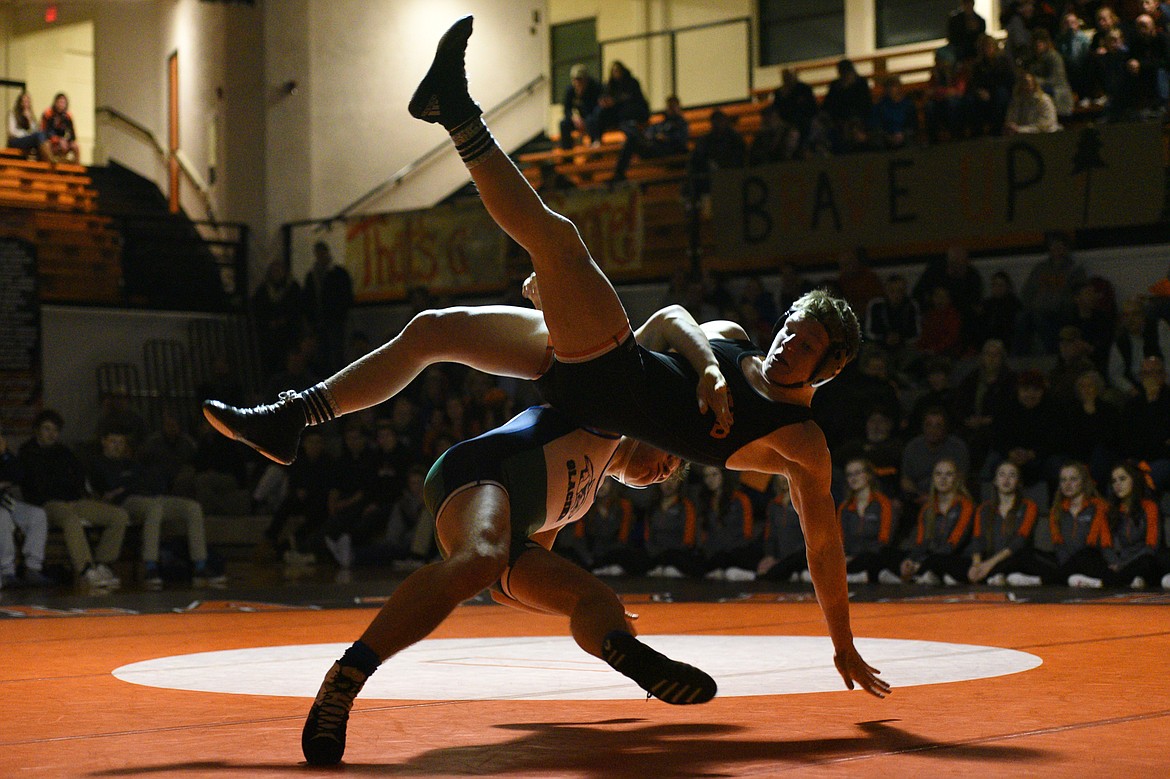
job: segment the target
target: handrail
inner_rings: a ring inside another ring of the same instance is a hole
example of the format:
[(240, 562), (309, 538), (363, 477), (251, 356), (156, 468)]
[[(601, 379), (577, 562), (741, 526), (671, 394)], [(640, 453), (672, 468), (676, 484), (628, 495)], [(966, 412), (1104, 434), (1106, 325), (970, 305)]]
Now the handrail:
[[(322, 221), (326, 227), (333, 222), (344, 218), (364, 203), (387, 190), (399, 186), (405, 178), (424, 166), (444, 152), (452, 148), (448, 140), (444, 140), (413, 161), (402, 167), (389, 178), (376, 186), (339, 211), (333, 216)], [(531, 94), (537, 86), (548, 80), (548, 75), (541, 74), (507, 97), (484, 114), (485, 119), (497, 114), (521, 97)]]
[(21, 80), (16, 80), (5, 78), (0, 78), (0, 86), (5, 87), (18, 88), (22, 90), (22, 91), (26, 89), (26, 82)]
[[(150, 129), (117, 110), (108, 106), (100, 106), (95, 109), (95, 114), (99, 117), (105, 117), (117, 126), (121, 126), (132, 130), (146, 140), (164, 164), (169, 160), (170, 155)], [(212, 203), (208, 185), (202, 179), (181, 149), (175, 152), (174, 156), (182, 173), (202, 202), (209, 222), (218, 223)]]

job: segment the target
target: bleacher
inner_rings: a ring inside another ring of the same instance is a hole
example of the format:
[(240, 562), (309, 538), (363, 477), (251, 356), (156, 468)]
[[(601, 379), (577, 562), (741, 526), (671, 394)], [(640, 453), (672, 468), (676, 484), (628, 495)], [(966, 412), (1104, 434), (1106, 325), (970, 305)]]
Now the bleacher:
[(14, 149), (0, 149), (0, 235), (26, 240), (36, 247), (40, 300), (48, 302), (118, 303), (122, 297), (122, 281), (120, 240), (110, 218), (96, 214), (97, 193), (84, 166), (68, 163), (50, 164), (26, 158), (24, 153)]

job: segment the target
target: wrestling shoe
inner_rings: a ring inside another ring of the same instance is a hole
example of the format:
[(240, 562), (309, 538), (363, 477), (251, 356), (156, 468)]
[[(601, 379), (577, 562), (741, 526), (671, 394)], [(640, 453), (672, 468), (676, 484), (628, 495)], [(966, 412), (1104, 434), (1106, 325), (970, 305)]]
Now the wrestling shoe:
[(296, 391), (281, 392), (276, 403), (241, 409), (215, 400), (203, 401), (203, 412), (206, 419), (216, 430), (225, 436), (246, 444), (271, 460), (284, 465), (290, 465), (296, 458), (301, 433), (307, 424), (304, 402)]
[(473, 16), (467, 15), (456, 21), (443, 36), (438, 44), (432, 65), (417, 87), (408, 105), (408, 111), (414, 117), (423, 121), (439, 124), (450, 131), (481, 115), (483, 109), (469, 96), (464, 57), (468, 40), (472, 32)]
[(602, 648), (602, 658), (616, 670), (634, 681), (650, 695), (670, 704), (683, 705), (704, 703), (712, 699), (718, 690), (713, 678), (701, 670), (688, 664), (673, 660), (652, 649), (627, 632), (615, 629), (605, 637)]
[(327, 674), (307, 717), (302, 733), (302, 752), (310, 765), (334, 765), (341, 761), (345, 748), (347, 722), (354, 700), (368, 677), (356, 668), (335, 662)]

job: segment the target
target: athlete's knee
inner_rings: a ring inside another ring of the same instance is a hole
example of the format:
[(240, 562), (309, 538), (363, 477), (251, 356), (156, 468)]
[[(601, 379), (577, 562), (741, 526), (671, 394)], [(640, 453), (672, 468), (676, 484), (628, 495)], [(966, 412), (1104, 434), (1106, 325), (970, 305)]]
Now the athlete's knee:
[(506, 546), (487, 544), (476, 544), (471, 548), (458, 552), (450, 557), (445, 563), (451, 576), (451, 580), (454, 586), (463, 593), (465, 598), (472, 596), (496, 582), (507, 568), (508, 562), (508, 550)]
[(472, 307), (457, 306), (439, 309), (428, 309), (420, 312), (413, 317), (404, 330), (404, 334), (409, 334), (414, 337), (446, 343), (447, 339), (466, 338), (469, 332), (467, 328), (476, 315)]

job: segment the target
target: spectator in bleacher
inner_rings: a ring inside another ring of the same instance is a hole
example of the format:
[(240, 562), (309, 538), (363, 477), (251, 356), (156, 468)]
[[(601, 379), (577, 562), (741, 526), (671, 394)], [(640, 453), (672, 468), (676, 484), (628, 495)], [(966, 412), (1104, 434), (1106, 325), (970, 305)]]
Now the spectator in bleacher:
[(344, 366), (346, 334), (350, 310), (354, 302), (353, 281), (348, 271), (342, 266), (334, 263), (329, 245), (323, 241), (317, 241), (314, 245), (314, 264), (306, 276), (303, 287), (304, 314), (306, 322), (317, 334), (319, 340), (318, 371), (321, 375), (330, 375)]
[(792, 305), (794, 301), (804, 294), (814, 289), (814, 285), (798, 271), (795, 265), (787, 261), (780, 261), (779, 266), (779, 287), (777, 295), (777, 309), (782, 312), (787, 311)]
[(918, 129), (918, 105), (905, 93), (900, 76), (890, 75), (883, 82), (883, 94), (874, 104), (869, 127), (869, 142), (873, 148), (890, 150), (904, 148), (912, 142)]
[(946, 31), (947, 45), (956, 60), (960, 62), (965, 62), (975, 58), (977, 49), (977, 42), (980, 36), (986, 33), (986, 20), (976, 12), (974, 6), (974, 0), (960, 0), (960, 7), (951, 13), (947, 21)]
[(709, 579), (748, 581), (755, 579), (757, 566), (762, 558), (763, 523), (755, 517), (752, 503), (747, 494), (738, 488), (738, 479), (723, 469), (715, 466), (704, 466), (701, 470), (701, 479), (694, 500), (702, 535), (700, 551), (704, 558), (705, 576)]
[(950, 139), (961, 137), (964, 123), (963, 102), (968, 80), (967, 67), (956, 62), (954, 54), (949, 47), (941, 47), (934, 52), (934, 61), (925, 90), (923, 112), (926, 132), (929, 142), (936, 143), (943, 138)]
[(1152, 497), (1153, 491), (1148, 481), (1148, 475), (1135, 463), (1127, 461), (1114, 466), (1110, 476), (1111, 496), (1109, 503), (1109, 542), (1103, 546), (1102, 554), (1105, 565), (1100, 577), (1105, 586), (1139, 589), (1157, 585), (1159, 580), (1157, 560), (1160, 524), (1158, 508)]
[(688, 166), (689, 191), (694, 198), (709, 194), (711, 185), (711, 177), (714, 170), (743, 168), (747, 159), (747, 146), (742, 136), (735, 128), (735, 119), (719, 109), (714, 109), (710, 116), (711, 127), (710, 132), (696, 141)]
[(1037, 84), (1044, 93), (1050, 95), (1058, 118), (1070, 117), (1074, 108), (1074, 99), (1072, 90), (1066, 71), (1065, 63), (1060, 53), (1055, 50), (1051, 34), (1043, 28), (1032, 31), (1032, 55), (1027, 65), (1028, 71), (1036, 77)]
[(754, 308), (758, 316), (763, 320), (768, 322), (770, 328), (778, 320), (780, 311), (777, 306), (776, 300), (771, 291), (766, 288), (758, 274), (750, 274), (744, 280), (739, 297), (740, 303), (750, 303)]
[(1072, 304), (1066, 315), (1062, 320), (1066, 326), (1074, 326), (1090, 348), (1090, 356), (1094, 364), (1102, 371), (1107, 369), (1108, 354), (1116, 329), (1116, 324), (1106, 307), (1101, 305), (1101, 295), (1099, 286), (1089, 279), (1074, 285), (1072, 292)]
[[(285, 499), (273, 513), (270, 523), (264, 531), (264, 539), (261, 543), (268, 549), (284, 551), (284, 560), (289, 563), (306, 562), (312, 558), (313, 543), (328, 517), (328, 505), (329, 487), (332, 470), (332, 459), (327, 451), (325, 438), (321, 427), (310, 427), (303, 432), (296, 460), (287, 468), (289, 485)], [(287, 539), (289, 522), (295, 518), (302, 519)]]
[[(20, 499), (19, 486), (23, 476), (21, 463), (16, 453), (9, 447), (4, 432), (0, 428), (0, 588), (13, 588), (23, 586), (42, 587), (54, 584), (53, 580), (42, 572), (48, 532), (48, 519), (44, 509)], [(15, 534), (18, 529), (23, 537), (21, 548), (24, 566), (23, 577), (17, 577)]]
[(1123, 432), (1122, 447), (1125, 456), (1148, 463), (1156, 488), (1160, 491), (1170, 489), (1170, 386), (1166, 382), (1165, 363), (1162, 357), (1152, 355), (1142, 360), (1140, 372), (1140, 392), (1127, 400), (1122, 412), (1121, 427)]
[(133, 407), (128, 389), (125, 385), (118, 384), (108, 388), (100, 398), (101, 408), (95, 424), (97, 442), (107, 433), (115, 430), (124, 432), (128, 435), (132, 448), (140, 445), (146, 434), (146, 422), (142, 415)]
[(913, 357), (917, 340), (921, 332), (921, 316), (917, 301), (908, 296), (908, 287), (905, 277), (898, 273), (892, 273), (887, 277), (881, 296), (870, 300), (865, 310), (864, 331), (867, 341), (878, 345), (888, 353), (892, 370), (900, 372), (906, 369)]
[(142, 584), (146, 590), (162, 589), (163, 581), (159, 560), (163, 523), (180, 524), (185, 528), (189, 558), (192, 564), (192, 583), (197, 587), (220, 586), (226, 583), (225, 576), (209, 571), (204, 515), (199, 503), (189, 498), (164, 495), (164, 485), (150, 478), (150, 473), (131, 457), (128, 434), (121, 431), (109, 431), (101, 437), (101, 454), (93, 460), (89, 476), (92, 487), (100, 498), (111, 505), (123, 507), (132, 521), (142, 526), (141, 557), (143, 565)]
[(853, 151), (865, 148), (868, 140), (867, 127), (871, 119), (873, 104), (868, 79), (858, 73), (853, 62), (848, 59), (842, 59), (837, 64), (838, 77), (830, 83), (822, 104), (822, 109), (828, 121), (828, 140), (830, 149), (837, 153)]
[(1091, 71), (1096, 97), (1096, 104), (1104, 106), (1104, 119), (1111, 122), (1132, 121), (1138, 119), (1142, 94), (1138, 63), (1130, 55), (1123, 31), (1118, 27), (1109, 30), (1104, 36), (1104, 49), (1094, 52), (1091, 61)]
[(886, 291), (878, 275), (867, 263), (867, 253), (863, 247), (841, 249), (837, 254), (838, 274), (835, 280), (840, 294), (850, 305), (854, 311), (866, 311), (871, 301), (882, 297)]
[(884, 409), (875, 406), (866, 415), (864, 436), (847, 441), (833, 452), (835, 460), (845, 462), (856, 459), (862, 459), (869, 463), (877, 480), (873, 486), (892, 498), (900, 495), (900, 470), (904, 445), (901, 439), (893, 433), (896, 428), (894, 418)]
[(41, 130), (46, 136), (54, 157), (75, 163), (79, 162), (79, 148), (76, 138), (76, 134), (72, 117), (68, 109), (68, 97), (63, 93), (56, 93), (52, 105), (43, 113), (41, 121)]
[(1120, 450), (1122, 416), (1116, 407), (1102, 398), (1105, 387), (1104, 378), (1095, 370), (1088, 370), (1076, 379), (1074, 387), (1074, 400), (1071, 404), (1057, 407), (1061, 414), (1057, 447), (1063, 457), (1088, 464), (1091, 476), (1100, 483), (1105, 483), (1108, 479), (1110, 467), (1117, 461)]
[[(302, 302), (301, 286), (291, 277), (287, 263), (281, 259), (273, 259), (267, 266), (264, 281), (257, 287), (250, 300), (250, 312), (256, 332), (264, 379), (284, 369), (286, 356), (290, 348), (297, 344), (304, 327), (301, 310)], [(204, 395), (201, 397), (220, 397), (217, 395)]]
[(783, 136), (788, 138), (790, 129), (797, 132), (797, 148), (803, 148), (808, 140), (812, 122), (818, 111), (819, 107), (811, 86), (801, 80), (796, 70), (792, 68), (784, 68), (781, 72), (781, 85), (774, 91), (771, 102), (764, 110), (765, 120), (770, 114), (779, 120)]
[(1003, 129), (1005, 135), (1044, 133), (1056, 132), (1061, 128), (1057, 116), (1057, 112), (1053, 99), (1040, 88), (1035, 75), (1029, 72), (1020, 72), (1005, 117)]
[[(901, 407), (897, 390), (897, 385), (891, 374), (888, 357), (885, 351), (874, 345), (866, 344), (861, 347), (857, 361), (857, 369), (849, 378), (849, 387), (855, 398), (851, 405), (853, 409), (866, 409), (881, 408), (893, 420), (896, 427), (900, 425), (901, 417)], [(863, 427), (859, 424), (853, 429), (848, 437), (852, 438), (863, 433)]]
[[(194, 461), (197, 449), (195, 440), (183, 430), (179, 415), (174, 408), (165, 407), (162, 411), (160, 429), (147, 435), (137, 452), (139, 461), (152, 472), (152, 477), (160, 482), (164, 491), (173, 495), (176, 484), (190, 480), (194, 473)], [(217, 395), (201, 395), (198, 397), (220, 397)]]
[(982, 464), (988, 455), (995, 427), (1003, 421), (1004, 412), (1016, 398), (1015, 375), (1007, 363), (1007, 352), (1004, 343), (996, 339), (989, 339), (982, 346), (976, 366), (957, 386), (953, 398), (953, 413), (960, 421), (959, 432), (967, 443), (972, 463)]
[(1019, 372), (1016, 379), (1016, 399), (1002, 411), (1001, 423), (993, 429), (992, 452), (984, 466), (985, 473), (1005, 459), (1018, 466), (1026, 488), (1048, 483), (1053, 468), (1059, 437), (1060, 424), (1057, 420), (1056, 411), (1047, 397), (1044, 375), (1037, 370), (1031, 369)]
[(194, 498), (202, 507), (205, 514), (246, 515), (251, 511), (251, 494), (246, 487), (249, 480), (249, 465), (252, 460), (252, 454), (248, 449), (216, 432), (204, 418), (200, 415), (191, 475), (177, 480), (173, 486), (173, 492), (181, 496)]
[(370, 526), (372, 534), (368, 540), (354, 548), (355, 563), (365, 565), (381, 565), (392, 564), (395, 570), (406, 571), (417, 570), (433, 558), (434, 520), (426, 506), (424, 491), (426, 468), (418, 464), (409, 466), (405, 479), (405, 487), (391, 505), (387, 507), (386, 520)]
[(1062, 58), (1070, 86), (1081, 108), (1087, 108), (1090, 104), (1090, 87), (1089, 60), (1092, 50), (1092, 34), (1083, 29), (1083, 20), (1073, 11), (1066, 11), (1061, 18), (1061, 31), (1055, 42), (1055, 48)]
[(661, 121), (643, 126), (633, 121), (625, 122), (621, 128), (625, 133), (625, 140), (617, 161), (612, 180), (614, 183), (626, 180), (626, 172), (635, 155), (644, 159), (650, 159), (688, 153), (689, 125), (681, 110), (678, 96), (672, 95), (666, 99), (666, 107)]
[(748, 163), (750, 167), (802, 158), (804, 152), (800, 132), (797, 128), (786, 123), (775, 112), (764, 111), (761, 116), (761, 127), (753, 139), (749, 150)]
[(1134, 33), (1130, 42), (1127, 68), (1136, 76), (1138, 95), (1138, 109), (1152, 115), (1163, 111), (1170, 96), (1170, 39), (1165, 31), (1158, 29), (1152, 17), (1147, 14), (1141, 14), (1134, 21)]
[(625, 495), (623, 486), (615, 480), (606, 478), (598, 487), (594, 504), (579, 523), (561, 533), (579, 530), (585, 543), (587, 564), (596, 576), (643, 576), (649, 567), (648, 558), (637, 543), (636, 530), (637, 518), (632, 501)]
[(1057, 361), (1048, 374), (1049, 395), (1056, 407), (1063, 409), (1077, 403), (1076, 383), (1083, 373), (1098, 370), (1091, 357), (1091, 346), (1083, 337), (1079, 328), (1075, 325), (1067, 325), (1061, 328), (1058, 338)]
[[(24, 500), (45, 510), (50, 523), (63, 529), (66, 546), (75, 575), (84, 586), (97, 590), (120, 587), (120, 581), (109, 566), (119, 558), (129, 518), (125, 510), (95, 499), (88, 490), (83, 466), (76, 454), (59, 439), (65, 421), (56, 410), (44, 409), (33, 420), (34, 435), (21, 446), (18, 454), (22, 475), (21, 487)], [(86, 525), (103, 527), (97, 548), (91, 551), (85, 532)]]
[(1108, 524), (1109, 506), (1100, 496), (1084, 463), (1071, 462), (1061, 468), (1059, 474), (1059, 487), (1053, 499), (1049, 515), (1050, 532), (1053, 544), (1052, 558), (1038, 558), (1049, 562), (1041, 576), (1046, 584), (1066, 584), (1073, 587), (1099, 587), (1103, 585), (1094, 573), (1099, 575), (1105, 565), (1101, 550), (1111, 542)]
[(992, 274), (989, 286), (989, 293), (982, 303), (979, 333), (983, 340), (994, 338), (1003, 342), (1011, 353), (1017, 350), (1016, 337), (1022, 310), (1022, 304), (1015, 290), (1010, 276), (1002, 270)]
[(1109, 35), (1115, 30), (1121, 30), (1121, 20), (1110, 4), (1102, 4), (1096, 11), (1094, 17), (1095, 24), (1092, 31), (1091, 48), (1096, 54), (1103, 54), (1107, 50)]
[(1110, 350), (1108, 361), (1108, 376), (1111, 386), (1127, 397), (1135, 397), (1142, 394), (1144, 359), (1152, 356), (1166, 360), (1170, 355), (1170, 325), (1164, 320), (1147, 316), (1144, 298), (1137, 296), (1129, 299), (1121, 306), (1121, 326)]
[(1168, 21), (1170, 21), (1170, 4), (1161, 0), (1141, 0), (1141, 9), (1142, 13), (1150, 16), (1155, 24), (1156, 29), (1162, 32), (1167, 32)]
[(1005, 52), (1016, 66), (1021, 66), (1030, 58), (1032, 46), (1032, 30), (1034, 25), (1035, 9), (1035, 0), (1011, 0), (1001, 12), (1000, 25), (1006, 31)]
[(902, 492), (908, 500), (918, 505), (924, 504), (929, 495), (932, 476), (937, 463), (944, 460), (954, 463), (962, 473), (966, 473), (971, 465), (967, 444), (958, 436), (950, 432), (947, 412), (937, 407), (926, 411), (923, 417), (922, 432), (908, 441), (903, 451), (901, 468)]
[(901, 580), (931, 586), (945, 585), (950, 586), (967, 582), (972, 560), (969, 549), (974, 523), (974, 503), (965, 485), (965, 471), (954, 459), (944, 458), (937, 461), (931, 472), (929, 491), (918, 512), (914, 544), (899, 566)]
[(914, 399), (905, 429), (913, 433), (922, 429), (926, 412), (935, 409), (941, 410), (947, 418), (949, 424), (956, 427), (958, 423), (954, 418), (951, 411), (954, 393), (954, 387), (951, 381), (951, 362), (945, 357), (929, 357), (923, 361), (922, 368), (924, 386), (920, 395)]
[(657, 494), (645, 519), (645, 548), (650, 564), (649, 576), (670, 578), (701, 577), (706, 571), (704, 561), (698, 547), (699, 531), (696, 507), (691, 499), (682, 494), (681, 479), (673, 478), (657, 484), (651, 489)]
[(358, 419), (348, 420), (343, 435), (343, 447), (331, 470), (328, 504), (328, 518), (322, 530), (326, 546), (342, 570), (351, 569), (355, 558), (355, 550), (381, 534), (388, 518), (380, 512), (370, 494), (377, 489), (377, 463), (364, 429)]
[(7, 146), (27, 152), (35, 152), (42, 161), (53, 163), (54, 157), (47, 135), (41, 128), (36, 118), (29, 93), (22, 91), (17, 97), (7, 122)]
[(964, 95), (963, 108), (968, 132), (975, 137), (988, 134), (997, 135), (1001, 132), (1004, 118), (1014, 85), (1015, 76), (1012, 59), (1001, 50), (997, 39), (985, 34), (979, 38), (976, 59), (972, 62), (966, 91)]
[(791, 501), (790, 487), (786, 477), (777, 474), (773, 479), (775, 495), (767, 507), (763, 543), (763, 556), (756, 568), (757, 578), (784, 582), (802, 579), (811, 582), (807, 562), (804, 538), (799, 518)]
[[(975, 349), (978, 345), (979, 324), (978, 319), (983, 297), (983, 280), (981, 274), (971, 263), (967, 248), (959, 244), (951, 244), (943, 257), (935, 257), (926, 266), (915, 285), (913, 295), (918, 300), (925, 319), (934, 287), (944, 286), (949, 293), (951, 302), (957, 310), (961, 321), (961, 347)], [(925, 320), (922, 327), (925, 333), (926, 325)]]
[(897, 583), (899, 579), (896, 573), (902, 557), (895, 544), (900, 507), (881, 491), (874, 466), (863, 458), (851, 458), (844, 463), (844, 472), (848, 490), (845, 498), (838, 507), (838, 517), (842, 527), (842, 537), (849, 583)]
[(621, 61), (616, 60), (611, 64), (609, 78), (605, 84), (595, 109), (587, 120), (588, 134), (595, 145), (600, 144), (603, 133), (608, 130), (620, 128), (625, 122), (645, 123), (650, 115), (649, 106), (639, 82)]
[(976, 509), (972, 544), (973, 552), (968, 578), (971, 583), (985, 582), (992, 586), (1005, 586), (1007, 577), (1014, 573), (1033, 574), (1035, 565), (1031, 558), (1033, 532), (1038, 518), (1038, 504), (1023, 494), (1019, 470), (1013, 463), (1005, 461), (996, 468), (993, 483), (994, 494)]
[(955, 358), (961, 355), (963, 344), (962, 336), (963, 320), (959, 309), (953, 304), (950, 292), (946, 286), (940, 284), (931, 291), (928, 303), (921, 318), (921, 333), (917, 343), (917, 349), (925, 355)]
[(1071, 240), (1067, 235), (1053, 232), (1047, 236), (1047, 254), (1031, 268), (1022, 289), (1021, 296), (1024, 303), (1024, 317), (1021, 330), (1022, 338), (1018, 348), (1025, 353), (1031, 353), (1033, 336), (1038, 337), (1042, 353), (1049, 354), (1055, 353), (1057, 335), (1060, 327), (1072, 309), (1073, 290), (1088, 278), (1082, 265), (1076, 261), (1071, 252)]
[(563, 118), (560, 123), (560, 148), (567, 150), (574, 146), (574, 133), (589, 136), (587, 121), (593, 114), (597, 107), (602, 91), (600, 83), (590, 74), (586, 65), (578, 62), (570, 69), (570, 84), (566, 89), (562, 102), (564, 110)]

